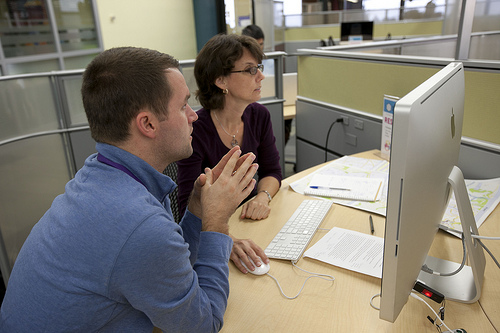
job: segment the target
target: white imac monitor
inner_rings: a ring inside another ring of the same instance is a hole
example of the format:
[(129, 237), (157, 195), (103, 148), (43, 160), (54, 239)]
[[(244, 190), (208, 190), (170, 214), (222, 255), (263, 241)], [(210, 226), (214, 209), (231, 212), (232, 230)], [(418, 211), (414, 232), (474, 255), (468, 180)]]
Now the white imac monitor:
[[(481, 246), (472, 241), (471, 234), (478, 234), (462, 173), (457, 167), (461, 138), (464, 109), (464, 70), (461, 62), (452, 62), (398, 101), (395, 106), (394, 113), (389, 175), (389, 184), (384, 246), (384, 252), (380, 308), (380, 318), (388, 321), (394, 322), (406, 303), (417, 280), (422, 282), (427, 286), (443, 294), (445, 298), (465, 302), (475, 302), (479, 297), (484, 271), (485, 261)], [(470, 265), (451, 276), (436, 276), (420, 271), (424, 263), (436, 272), (449, 273), (456, 270), (461, 264), (431, 257), (427, 255), (438, 229), (451, 195), (452, 189), (458, 202), (465, 240), (467, 245)]]

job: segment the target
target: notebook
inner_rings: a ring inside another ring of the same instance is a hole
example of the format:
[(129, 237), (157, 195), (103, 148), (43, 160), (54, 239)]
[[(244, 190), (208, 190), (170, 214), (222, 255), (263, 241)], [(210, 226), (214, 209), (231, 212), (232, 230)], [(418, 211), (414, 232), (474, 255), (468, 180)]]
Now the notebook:
[(330, 197), (342, 199), (348, 199), (362, 201), (376, 201), (378, 195), (382, 188), (383, 180), (376, 178), (370, 178), (347, 176), (329, 175), (315, 174), (312, 178), (308, 188), (305, 189), (304, 193), (308, 195)]

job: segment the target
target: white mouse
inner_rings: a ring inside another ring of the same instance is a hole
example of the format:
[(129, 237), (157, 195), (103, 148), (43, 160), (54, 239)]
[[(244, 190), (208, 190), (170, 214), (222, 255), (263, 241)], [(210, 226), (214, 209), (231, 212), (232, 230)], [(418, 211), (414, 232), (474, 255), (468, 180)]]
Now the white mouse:
[(242, 264), (247, 270), (249, 272), (255, 275), (263, 275), (267, 273), (270, 269), (270, 265), (263, 262), (259, 256), (259, 259), (262, 264), (260, 265), (262, 266), (257, 266), (249, 256), (248, 258), (253, 265), (254, 265), (255, 269), (254, 271), (250, 270), (240, 258), (240, 261)]

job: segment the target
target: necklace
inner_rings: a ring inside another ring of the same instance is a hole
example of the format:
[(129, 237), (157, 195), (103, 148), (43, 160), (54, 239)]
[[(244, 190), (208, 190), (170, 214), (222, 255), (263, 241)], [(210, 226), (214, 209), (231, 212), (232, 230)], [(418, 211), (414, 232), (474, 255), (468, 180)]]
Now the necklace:
[(235, 137), (238, 134), (239, 130), (239, 128), (234, 135), (231, 134), (226, 131), (226, 129), (225, 129), (217, 116), (217, 114), (215, 111), (214, 114), (219, 124), (223, 130), (226, 134), (232, 137), (231, 144), (232, 147), (234, 147), (238, 145), (239, 144)]

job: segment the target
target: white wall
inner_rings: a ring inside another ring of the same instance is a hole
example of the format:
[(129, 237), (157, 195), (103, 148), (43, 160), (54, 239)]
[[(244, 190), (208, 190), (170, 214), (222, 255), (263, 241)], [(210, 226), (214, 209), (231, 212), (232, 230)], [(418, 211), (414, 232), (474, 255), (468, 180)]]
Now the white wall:
[(103, 45), (105, 49), (121, 46), (131, 46), (151, 48), (171, 55), (179, 60), (194, 59), (197, 54), (194, 15), (192, 1), (182, 0), (147, 0), (143, 1), (131, 0), (97, 0), (97, 9), (102, 33)]

